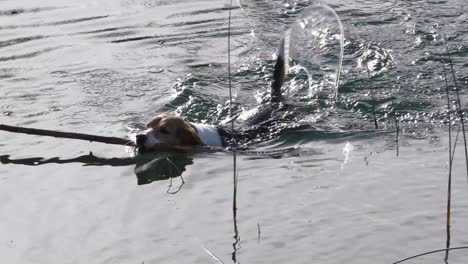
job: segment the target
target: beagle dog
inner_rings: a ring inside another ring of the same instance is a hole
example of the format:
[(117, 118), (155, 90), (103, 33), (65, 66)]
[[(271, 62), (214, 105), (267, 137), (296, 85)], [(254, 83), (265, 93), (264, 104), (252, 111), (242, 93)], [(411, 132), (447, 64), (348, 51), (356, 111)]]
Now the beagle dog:
[[(147, 130), (140, 134), (136, 135), (136, 144), (140, 152), (147, 152), (155, 149), (156, 146), (160, 145), (180, 147), (205, 146), (223, 148), (229, 147), (235, 136), (237, 140), (245, 141), (255, 137), (255, 129), (250, 129), (246, 132), (234, 134), (226, 128), (211, 125), (190, 123), (179, 117), (169, 114), (162, 114), (152, 119), (147, 125)], [(270, 94), (270, 103), (279, 103), (282, 97), (281, 90), (286, 75), (288, 55), (285, 52), (285, 40), (283, 39), (280, 46), (274, 70)], [(261, 115), (265, 117), (265, 113), (269, 115), (272, 109), (271, 107), (266, 107)]]
[(152, 119), (147, 125), (147, 130), (140, 134), (136, 134), (136, 144), (140, 151), (146, 152), (151, 150), (158, 144), (164, 144), (168, 146), (206, 146), (222, 148), (228, 147), (232, 138), (232, 133), (227, 132), (225, 128), (204, 124), (197, 124), (188, 122), (181, 118), (170, 114), (162, 114)]

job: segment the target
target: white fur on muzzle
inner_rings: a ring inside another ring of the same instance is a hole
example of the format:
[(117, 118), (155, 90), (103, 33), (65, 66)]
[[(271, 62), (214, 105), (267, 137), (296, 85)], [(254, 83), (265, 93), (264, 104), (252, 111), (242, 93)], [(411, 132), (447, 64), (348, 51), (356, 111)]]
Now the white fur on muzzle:
[(152, 129), (149, 129), (145, 131), (146, 139), (144, 147), (149, 149), (152, 148), (156, 145), (160, 143), (161, 143), (156, 137), (154, 134)]

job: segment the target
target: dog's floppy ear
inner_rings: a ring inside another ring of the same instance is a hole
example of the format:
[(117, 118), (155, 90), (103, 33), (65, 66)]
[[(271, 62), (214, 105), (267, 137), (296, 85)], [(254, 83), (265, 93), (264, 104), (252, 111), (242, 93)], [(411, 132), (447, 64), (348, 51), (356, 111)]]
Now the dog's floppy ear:
[(195, 129), (191, 126), (187, 125), (187, 126), (180, 127), (177, 132), (179, 141), (180, 140), (180, 145), (204, 145), (204, 144), (198, 135)]
[(160, 124), (159, 123), (163, 118), (168, 116), (167, 114), (164, 114), (157, 116), (152, 119), (152, 120), (147, 123), (146, 127), (149, 128), (154, 128), (156, 124)]
[(161, 119), (161, 117), (158, 117), (154, 118), (146, 124), (146, 127), (149, 128), (153, 128), (155, 124), (159, 123)]

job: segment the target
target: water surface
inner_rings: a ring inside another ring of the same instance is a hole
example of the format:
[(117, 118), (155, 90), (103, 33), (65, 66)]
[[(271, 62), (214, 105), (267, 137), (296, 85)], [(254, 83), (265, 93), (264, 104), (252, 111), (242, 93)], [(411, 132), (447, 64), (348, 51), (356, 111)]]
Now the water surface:
[[(210, 254), (227, 263), (391, 263), (405, 257), (445, 246), (445, 214), (448, 167), (448, 121), (442, 64), (448, 62), (444, 43), (447, 39), (463, 103), (468, 99), (464, 90), (468, 77), (466, 20), (468, 9), (464, 0), (430, 1), (339, 1), (329, 0), (330, 4), (341, 17), (345, 32), (345, 53), (338, 97), (335, 102), (325, 92), (308, 99), (305, 89), (307, 80), (301, 72), (292, 72), (285, 88), (295, 124), (310, 124), (313, 129), (288, 132), (252, 147), (252, 152), (238, 154), (237, 216), (233, 219), (233, 165), (231, 153), (221, 153), (163, 157), (154, 154), (133, 158), (124, 147), (0, 132), (0, 255), (5, 263), (216, 263)], [(177, 113), (194, 122), (221, 124), (228, 120), (227, 29), (228, 1), (151, 1), (146, 0), (96, 1), (0, 1), (0, 122), (4, 124), (125, 137), (131, 128), (162, 112)], [(266, 100), (278, 41), (302, 8), (313, 2), (253, 1), (243, 0), (232, 11), (232, 47), (234, 111), (238, 114), (246, 113)], [(468, 193), (462, 146), (457, 145), (453, 172), (452, 246), (467, 246)], [(424, 257), (409, 263), (443, 263), (443, 253)], [(449, 263), (466, 263), (468, 251), (453, 251)], [(379, 129), (374, 129), (371, 89), (375, 92), (374, 99)], [(396, 143), (396, 119), (399, 125), (399, 137)], [(452, 117), (453, 124), (458, 125), (458, 119)]]

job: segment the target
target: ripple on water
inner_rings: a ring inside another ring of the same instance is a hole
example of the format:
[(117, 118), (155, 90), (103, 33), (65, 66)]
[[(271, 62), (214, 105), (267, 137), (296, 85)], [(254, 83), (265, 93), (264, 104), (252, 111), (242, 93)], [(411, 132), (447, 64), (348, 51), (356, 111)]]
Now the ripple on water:
[[(15, 112), (15, 107), (16, 109), (15, 105), (11, 104), (2, 104), (1, 107), (2, 112), (4, 116), (13, 116)], [(1, 99), (0, 101), (2, 101)]]
[(35, 35), (37, 36), (33, 36), (23, 37), (11, 39), (0, 41), (0, 48), (1, 48), (18, 44), (20, 44), (35, 40), (47, 38), (47, 36), (39, 35)]
[[(262, 263), (306, 263), (311, 261), (327, 263), (374, 263), (376, 259), (391, 260), (410, 252), (432, 247), (443, 240), (444, 203), (447, 169), (446, 165), (447, 131), (437, 127), (459, 122), (456, 116), (449, 119), (445, 104), (442, 63), (448, 63), (441, 36), (447, 36), (458, 81), (465, 82), (468, 75), (467, 58), (466, 0), (430, 1), (328, 0), (341, 16), (345, 27), (346, 47), (341, 89), (337, 100), (320, 95), (311, 98), (302, 90), (308, 83), (302, 72), (291, 72), (284, 92), (294, 109), (284, 114), (294, 116), (312, 129), (292, 130), (277, 138), (262, 141), (253, 153), (238, 153), (238, 224), (242, 247), (238, 252), (239, 262)], [(60, 130), (73, 130), (126, 137), (126, 124), (131, 132), (141, 128), (141, 124), (162, 111), (176, 112), (191, 120), (216, 124), (229, 117), (226, 63), (226, 1), (86, 0), (65, 3), (59, 0), (32, 3), (26, 0), (0, 0), (0, 110), (2, 121)], [(156, 180), (144, 186), (137, 186), (135, 160), (124, 158), (128, 165), (122, 166), (119, 156), (128, 157), (123, 148), (82, 143), (54, 141), (11, 135), (2, 143), (2, 174), (0, 214), (11, 216), (4, 219), (4, 236), (21, 260), (95, 262), (205, 263), (211, 260), (200, 245), (204, 246), (225, 262), (232, 257), (233, 232), (232, 201), (232, 153), (188, 155), (189, 163), (181, 177), (173, 179), (172, 191), (184, 180), (185, 184), (177, 195), (165, 194), (170, 180)], [(239, 1), (248, 5), (233, 10), (232, 61), (232, 82), (235, 93), (234, 112), (249, 114), (248, 110), (267, 102), (274, 62), (272, 55), (285, 28), (310, 1)], [(456, 177), (454, 227), (464, 227), (466, 216), (466, 177)], [(456, 148), (454, 175), (463, 175), (464, 165), (463, 148)], [(466, 244), (466, 228), (456, 228), (453, 239)], [(373, 129), (372, 113), (374, 102), (380, 130)], [(395, 116), (400, 126), (400, 142), (395, 142)], [(80, 155), (90, 152), (97, 153), (92, 162)], [(79, 251), (73, 250), (78, 240), (81, 246)], [(28, 237), (28, 243), (22, 244), (21, 237)], [(372, 69), (371, 80), (365, 68)], [(31, 155), (43, 157), (25, 159)]]
[(0, 10), (0, 16), (14, 16), (26, 14), (31, 13), (38, 13), (44, 11), (49, 11), (59, 9), (59, 7), (40, 7), (38, 8), (20, 8), (5, 10)]

